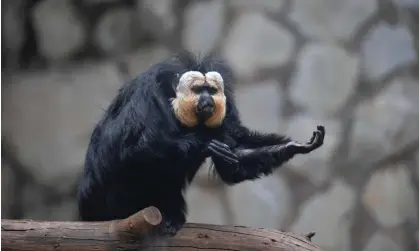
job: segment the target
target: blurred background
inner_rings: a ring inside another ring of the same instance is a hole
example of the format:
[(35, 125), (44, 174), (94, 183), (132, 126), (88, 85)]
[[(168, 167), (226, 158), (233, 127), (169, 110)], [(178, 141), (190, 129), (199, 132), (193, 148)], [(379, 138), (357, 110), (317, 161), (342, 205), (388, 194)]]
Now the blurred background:
[(204, 166), (186, 194), (190, 210), (188, 221), (216, 224), (230, 224), (272, 228), (303, 234), (317, 232), (312, 241), (328, 251), (412, 251), (419, 249), (419, 0), (188, 0), (2, 0), (2, 9), (2, 87), (2, 114), (1, 217), (10, 219), (77, 220), (76, 192), (91, 131), (120, 86), (152, 65), (182, 48), (201, 54), (213, 52), (225, 58), (238, 77), (236, 98), (245, 124), (260, 131), (285, 133), (300, 141), (307, 141), (318, 124), (325, 124), (327, 132), (324, 146), (308, 155), (296, 157), (272, 175), (253, 182), (227, 187), (209, 176)]

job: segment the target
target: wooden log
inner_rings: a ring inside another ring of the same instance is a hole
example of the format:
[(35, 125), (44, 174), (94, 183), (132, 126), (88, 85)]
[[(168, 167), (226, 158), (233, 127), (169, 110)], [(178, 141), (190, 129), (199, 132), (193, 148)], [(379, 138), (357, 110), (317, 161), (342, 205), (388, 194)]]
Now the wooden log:
[(191, 251), (203, 249), (230, 251), (254, 251), (259, 250), (274, 251), (321, 251), (321, 249), (311, 243), (308, 236), (313, 237), (313, 232), (305, 237), (269, 229), (198, 224), (188, 223), (173, 237), (162, 237), (151, 234), (153, 229), (161, 222), (162, 218), (159, 210), (154, 207), (149, 207), (123, 220), (119, 220), (99, 222), (73, 222), (56, 221), (52, 222), (27, 220), (12, 220), (2, 219), (1, 244), (1, 250), (12, 251), (40, 251), (44, 250), (79, 251), (137, 250), (176, 251)]

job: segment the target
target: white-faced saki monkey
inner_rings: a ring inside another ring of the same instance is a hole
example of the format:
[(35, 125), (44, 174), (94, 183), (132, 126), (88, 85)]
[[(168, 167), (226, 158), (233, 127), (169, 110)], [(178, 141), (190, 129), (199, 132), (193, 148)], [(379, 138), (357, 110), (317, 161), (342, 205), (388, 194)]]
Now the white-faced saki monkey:
[(125, 218), (146, 207), (155, 206), (162, 212), (163, 220), (156, 233), (174, 236), (186, 221), (187, 207), (183, 196), (183, 192), (207, 157), (211, 157), (213, 169), (225, 183), (232, 185), (248, 180), (254, 180), (264, 175), (268, 175), (297, 154), (307, 154), (323, 145), (325, 130), (323, 126), (318, 126), (307, 143), (296, 142), (284, 135), (256, 132), (245, 127), (241, 122), (233, 94), (234, 76), (228, 66), (221, 61), (209, 56), (199, 59), (186, 51), (152, 66), (146, 71), (122, 87), (93, 131), (85, 159), (85, 170), (78, 194), (79, 210), (81, 221), (102, 221)]

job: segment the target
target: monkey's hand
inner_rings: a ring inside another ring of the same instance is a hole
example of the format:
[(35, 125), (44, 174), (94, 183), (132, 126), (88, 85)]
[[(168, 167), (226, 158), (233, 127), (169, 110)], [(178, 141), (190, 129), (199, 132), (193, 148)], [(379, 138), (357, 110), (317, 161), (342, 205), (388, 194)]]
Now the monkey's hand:
[(234, 153), (233, 152), (229, 146), (217, 140), (211, 140), (207, 146), (206, 151), (212, 159), (216, 162), (221, 161), (226, 162), (232, 164), (236, 164), (240, 161), (239, 160), (238, 156)]
[(324, 141), (325, 134), (325, 130), (324, 126), (319, 125), (318, 127), (317, 125), (317, 130), (313, 132), (313, 134), (311, 138), (307, 143), (303, 144), (293, 141), (289, 142), (286, 146), (291, 148), (292, 149), (293, 149), (296, 154), (305, 154), (309, 153), (314, 150), (317, 149), (323, 145)]

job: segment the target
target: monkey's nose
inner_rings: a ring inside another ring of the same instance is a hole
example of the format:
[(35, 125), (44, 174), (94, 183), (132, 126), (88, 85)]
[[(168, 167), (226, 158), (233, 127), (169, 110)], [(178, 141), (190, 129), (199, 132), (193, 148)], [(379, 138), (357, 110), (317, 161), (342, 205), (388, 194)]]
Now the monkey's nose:
[(215, 109), (215, 105), (214, 101), (211, 96), (207, 95), (201, 95), (198, 101), (197, 107), (196, 108), (196, 112), (198, 116), (199, 117), (203, 120), (205, 120), (209, 118), (213, 113)]

